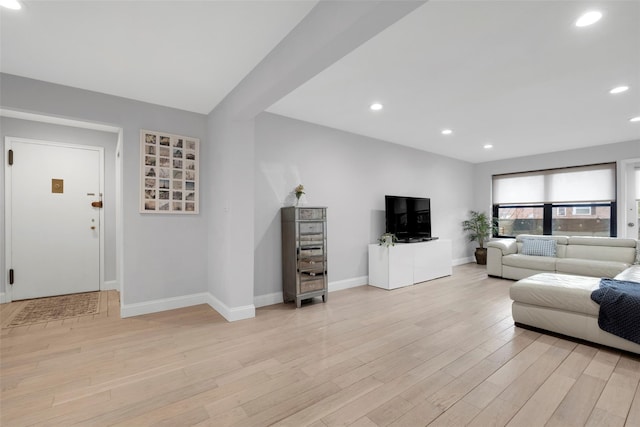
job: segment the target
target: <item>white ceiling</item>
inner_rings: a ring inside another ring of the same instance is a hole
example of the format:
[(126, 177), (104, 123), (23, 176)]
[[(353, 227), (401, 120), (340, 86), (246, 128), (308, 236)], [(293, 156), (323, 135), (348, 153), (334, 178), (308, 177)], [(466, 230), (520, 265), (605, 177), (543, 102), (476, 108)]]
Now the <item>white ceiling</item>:
[[(640, 1), (581, 2), (577, 1), (439, 1), (432, 0), (381, 33), (271, 107), (268, 111), (473, 162), (477, 162), (631, 140), (640, 138), (640, 123), (629, 123), (628, 118), (640, 115)], [(572, 24), (582, 12), (597, 7), (605, 14), (600, 22), (590, 27), (578, 28)], [(614, 96), (607, 92), (620, 83), (632, 87), (628, 92)], [(379, 112), (372, 112), (366, 107), (374, 101), (382, 102), (386, 108)], [(439, 132), (448, 127), (455, 132), (445, 137)], [(493, 144), (493, 150), (482, 149), (484, 144)]]
[(24, 9), (17, 11), (0, 8), (0, 71), (8, 73), (200, 113), (207, 114), (264, 58), (315, 5), (315, 1), (80, 1), (42, 1), (20, 0)]
[[(437, 1), (431, 0), (268, 108), (270, 112), (377, 138), (476, 163), (497, 159), (640, 139), (640, 123), (629, 123), (628, 118), (640, 115), (640, 1)], [(91, 1), (22, 1), (25, 7), (19, 12), (0, 10), (0, 71), (201, 113), (209, 113), (313, 7), (316, 1), (260, 1), (161, 1), (115, 2)], [(595, 7), (605, 15), (594, 27), (576, 28), (573, 23), (580, 13)], [(609, 89), (622, 83), (631, 87), (628, 92), (610, 96)], [(375, 114), (367, 108), (372, 101), (381, 101), (386, 107)], [(445, 137), (439, 132), (450, 127), (455, 133)], [(488, 143), (494, 144), (490, 151), (481, 147)]]

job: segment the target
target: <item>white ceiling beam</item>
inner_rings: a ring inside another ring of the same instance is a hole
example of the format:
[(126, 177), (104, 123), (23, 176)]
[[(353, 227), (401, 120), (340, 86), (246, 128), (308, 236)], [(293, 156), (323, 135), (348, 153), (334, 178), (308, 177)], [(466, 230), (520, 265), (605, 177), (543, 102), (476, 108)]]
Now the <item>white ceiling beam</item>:
[(253, 118), (287, 94), (380, 32), (425, 3), (427, 0), (341, 1), (321, 0), (309, 13), (229, 94), (217, 108), (222, 108), (235, 119), (241, 120)]

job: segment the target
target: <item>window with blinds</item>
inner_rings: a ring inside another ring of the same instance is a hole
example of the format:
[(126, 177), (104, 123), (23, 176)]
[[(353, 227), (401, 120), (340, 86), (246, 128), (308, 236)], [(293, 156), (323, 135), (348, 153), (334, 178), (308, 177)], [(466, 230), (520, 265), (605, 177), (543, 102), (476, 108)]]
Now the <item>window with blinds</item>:
[(577, 167), (498, 175), (493, 176), (493, 214), (498, 220), (499, 236), (514, 236), (518, 234), (548, 234), (603, 236), (616, 236), (616, 163), (607, 163)]

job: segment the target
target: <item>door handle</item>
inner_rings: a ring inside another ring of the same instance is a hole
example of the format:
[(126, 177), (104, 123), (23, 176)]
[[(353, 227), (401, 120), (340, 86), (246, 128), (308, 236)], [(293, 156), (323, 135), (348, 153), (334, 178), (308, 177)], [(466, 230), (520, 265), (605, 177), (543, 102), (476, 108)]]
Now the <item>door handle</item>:
[(95, 201), (91, 203), (91, 206), (97, 208), (102, 208), (103, 206), (103, 202), (101, 201)]
[(630, 227), (634, 227), (636, 225), (632, 222), (629, 222), (627, 225)]

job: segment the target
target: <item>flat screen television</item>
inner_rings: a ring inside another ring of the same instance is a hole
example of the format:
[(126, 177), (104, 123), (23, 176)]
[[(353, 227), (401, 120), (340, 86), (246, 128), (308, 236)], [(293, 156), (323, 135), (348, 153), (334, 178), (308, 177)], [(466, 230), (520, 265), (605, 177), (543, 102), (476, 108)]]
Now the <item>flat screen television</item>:
[(395, 196), (385, 195), (385, 204), (386, 232), (394, 234), (401, 242), (432, 240), (431, 231), (430, 198), (424, 198)]

